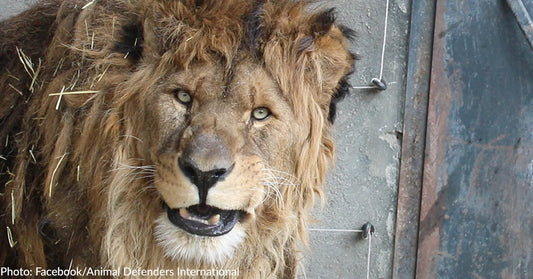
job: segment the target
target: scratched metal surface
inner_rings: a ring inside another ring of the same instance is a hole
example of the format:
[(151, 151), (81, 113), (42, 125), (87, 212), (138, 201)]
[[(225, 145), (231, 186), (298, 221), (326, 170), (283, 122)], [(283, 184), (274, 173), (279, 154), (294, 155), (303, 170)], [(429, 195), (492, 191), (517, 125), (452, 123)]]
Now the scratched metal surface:
[[(533, 278), (533, 53), (505, 1), (479, 0), (438, 0), (437, 4), (429, 108), (426, 152), (422, 196), (417, 278)], [(533, 1), (526, 1), (530, 9)]]
[(420, 201), (420, 196), (422, 184), (427, 113), (431, 68), (431, 57), (432, 53), (435, 9), (436, 0), (421, 0), (412, 2), (409, 41), (409, 50), (405, 95), (401, 164), (399, 178), (396, 224), (392, 278), (399, 279), (413, 279), (416, 271), (416, 263)]

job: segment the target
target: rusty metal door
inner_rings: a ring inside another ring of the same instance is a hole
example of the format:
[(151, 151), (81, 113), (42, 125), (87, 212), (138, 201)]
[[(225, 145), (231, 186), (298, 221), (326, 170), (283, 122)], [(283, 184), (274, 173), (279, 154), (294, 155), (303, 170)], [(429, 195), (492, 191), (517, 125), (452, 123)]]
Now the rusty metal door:
[[(522, 21), (522, 27), (506, 0), (437, 0), (435, 12), (425, 143), (425, 154), (421, 176), (421, 198), (419, 216), (416, 265), (416, 278), (533, 278), (533, 51), (527, 39), (527, 21)], [(522, 12), (533, 15), (533, 1), (523, 1)], [(395, 266), (395, 276), (404, 278), (408, 272), (399, 271), (401, 267)], [(414, 154), (404, 147), (403, 158)], [(406, 116), (412, 110), (407, 99)], [(396, 245), (397, 250), (405, 240), (400, 239)], [(407, 216), (405, 212), (399, 212), (399, 218)], [(404, 258), (395, 256), (395, 264)], [(404, 145), (414, 146), (404, 138)], [(397, 232), (404, 232), (401, 223)], [(399, 181), (409, 181), (404, 176)], [(399, 210), (403, 206), (400, 199)], [(418, 78), (411, 74), (410, 79)]]

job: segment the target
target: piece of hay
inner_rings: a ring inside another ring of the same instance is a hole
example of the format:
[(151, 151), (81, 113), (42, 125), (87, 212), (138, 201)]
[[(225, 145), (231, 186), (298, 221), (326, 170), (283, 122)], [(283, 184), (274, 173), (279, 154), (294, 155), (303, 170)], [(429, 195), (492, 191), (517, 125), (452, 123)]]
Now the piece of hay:
[(50, 199), (52, 196), (53, 190), (53, 186), (54, 178), (56, 173), (59, 168), (60, 165), (64, 158), (67, 154), (67, 152), (60, 157), (58, 162), (55, 168), (52, 173), (50, 184), (49, 195)]
[(6, 227), (7, 229), (7, 235), (9, 244), (11, 248), (14, 248), (17, 243), (18, 242), (14, 241), (10, 227)]

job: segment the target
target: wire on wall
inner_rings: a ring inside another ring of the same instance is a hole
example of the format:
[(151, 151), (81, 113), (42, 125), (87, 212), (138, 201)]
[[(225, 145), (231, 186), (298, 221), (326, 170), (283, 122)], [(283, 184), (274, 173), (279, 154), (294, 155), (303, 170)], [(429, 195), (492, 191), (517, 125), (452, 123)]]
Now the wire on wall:
[[(383, 77), (384, 73), (384, 61), (386, 48), (387, 38), (387, 32), (389, 9), (390, 0), (386, 0), (385, 16), (384, 20), (383, 39), (381, 53), (380, 67), (379, 76), (376, 78), (371, 78), (370, 85), (362, 86), (352, 86), (353, 89), (376, 89), (382, 91), (387, 89), (387, 84)], [(352, 229), (320, 229), (312, 228), (308, 231), (315, 232), (347, 233), (362, 233), (363, 239), (368, 240), (367, 260), (366, 273), (366, 278), (370, 279), (371, 254), (372, 250), (372, 239), (375, 229), (373, 225), (369, 222), (364, 224), (362, 228), (358, 230)]]
[(387, 84), (383, 76), (385, 52), (387, 39), (388, 16), (389, 12), (389, 4), (390, 0), (386, 1), (385, 15), (384, 24), (383, 39), (381, 55), (381, 59), (379, 77), (370, 79), (370, 85), (362, 86), (352, 86), (353, 89), (377, 89), (382, 91), (387, 89)]
[(345, 232), (350, 233), (362, 233), (362, 238), (369, 241), (368, 242), (367, 259), (366, 278), (369, 279), (370, 277), (371, 254), (372, 246), (372, 237), (375, 231), (375, 229), (373, 225), (369, 222), (367, 222), (367, 223), (363, 225), (361, 229), (357, 230), (345, 229), (309, 229), (309, 231), (314, 232), (330, 232), (341, 233)]

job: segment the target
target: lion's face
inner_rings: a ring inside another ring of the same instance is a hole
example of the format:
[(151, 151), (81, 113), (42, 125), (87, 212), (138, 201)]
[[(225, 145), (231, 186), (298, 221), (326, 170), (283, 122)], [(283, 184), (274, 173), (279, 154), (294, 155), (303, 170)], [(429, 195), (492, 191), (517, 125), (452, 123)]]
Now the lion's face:
[[(149, 156), (156, 169), (154, 184), (164, 204), (158, 222), (157, 233), (159, 241), (168, 256), (173, 258), (192, 257), (196, 260), (219, 261), (232, 254), (233, 250), (245, 237), (247, 224), (257, 218), (256, 213), (262, 205), (268, 206), (280, 191), (279, 185), (290, 185), (294, 171), (297, 143), (301, 140), (298, 135), (305, 134), (300, 132), (289, 102), (282, 94), (268, 73), (249, 59), (239, 59), (232, 73), (227, 73), (222, 66), (207, 62), (201, 64), (191, 65), (189, 69), (168, 73), (147, 90), (153, 97), (145, 104), (147, 108), (145, 134), (150, 152)], [(294, 185), (285, 187), (299, 187)]]

